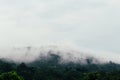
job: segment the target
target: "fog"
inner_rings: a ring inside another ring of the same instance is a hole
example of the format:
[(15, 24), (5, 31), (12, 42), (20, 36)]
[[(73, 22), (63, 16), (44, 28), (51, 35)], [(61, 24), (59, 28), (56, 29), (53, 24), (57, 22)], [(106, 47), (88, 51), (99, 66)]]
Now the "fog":
[[(120, 8), (119, 10), (120, 5), (120, 1), (118, 0), (59, 0), (51, 0), (53, 1), (45, 0), (0, 0), (0, 57), (3, 58), (10, 58), (19, 61), (31, 61), (37, 58), (38, 56), (43, 50), (41, 50), (41, 46), (45, 46), (44, 51), (49, 51), (46, 47), (48, 47), (48, 45), (56, 45), (61, 49), (62, 47), (61, 54), (67, 55), (65, 54), (68, 53), (72, 53), (72, 55), (81, 57), (81, 55), (85, 55), (85, 56), (89, 55), (101, 60), (105, 61), (109, 61), (111, 60), (119, 63), (120, 49), (119, 50), (120, 44), (120, 36), (119, 38), (120, 30), (120, 22), (119, 24), (120, 18)], [(30, 46), (33, 48), (28, 51), (26, 47), (26, 46)], [(70, 47), (72, 48), (66, 50), (66, 45)], [(65, 49), (67, 52), (63, 53)], [(72, 50), (76, 51), (74, 52), (70, 51)]]
[(60, 45), (62, 46), (54, 45), (46, 45), (48, 46), (34, 47), (16, 47), (12, 48), (14, 47), (2, 48), (0, 49), (0, 53), (2, 53), (2, 55), (0, 55), (0, 58), (3, 59), (8, 60), (6, 61), (11, 61), (19, 63), (23, 62), (28, 63), (33, 62), (37, 60), (40, 60), (42, 56), (43, 57), (46, 57), (44, 58), (49, 59), (49, 55), (51, 54), (55, 54), (61, 57), (61, 61), (62, 63), (71, 62), (76, 62), (74, 63), (78, 62), (84, 64), (86, 63), (86, 59), (93, 59), (92, 63), (98, 64), (99, 62), (99, 64), (103, 63), (107, 63), (111, 61), (117, 63), (119, 63), (120, 62), (119, 58), (119, 54), (112, 53), (108, 52), (98, 52), (100, 53), (87, 49), (80, 48), (82, 49), (75, 47), (66, 46)]

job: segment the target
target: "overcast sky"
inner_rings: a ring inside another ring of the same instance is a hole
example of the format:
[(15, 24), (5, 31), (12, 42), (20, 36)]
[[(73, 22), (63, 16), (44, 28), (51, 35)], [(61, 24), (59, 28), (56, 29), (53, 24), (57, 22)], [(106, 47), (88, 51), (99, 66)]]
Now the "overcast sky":
[(96, 50), (103, 51), (107, 51), (111, 52), (120, 53), (120, 4), (120, 0), (0, 0), (0, 46), (37, 46), (53, 44), (62, 45), (60, 44), (66, 45), (75, 46)]

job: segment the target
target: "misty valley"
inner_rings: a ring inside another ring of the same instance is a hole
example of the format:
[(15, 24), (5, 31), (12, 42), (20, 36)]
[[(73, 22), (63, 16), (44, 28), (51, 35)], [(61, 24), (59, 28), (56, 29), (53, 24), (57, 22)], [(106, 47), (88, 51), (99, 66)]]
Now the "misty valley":
[(120, 0), (0, 0), (0, 80), (120, 80), (120, 22)]
[(95, 58), (89, 58), (85, 59), (86, 63), (81, 63), (80, 61), (76, 62), (71, 61), (67, 62), (61, 62), (62, 57), (60, 55), (52, 53), (50, 53), (46, 56), (48, 57), (43, 56), (31, 62), (17, 62), (10, 60), (2, 58), (0, 60), (0, 80), (120, 80), (120, 64), (115, 63), (110, 61), (111, 62), (103, 63), (93, 63), (94, 59)]

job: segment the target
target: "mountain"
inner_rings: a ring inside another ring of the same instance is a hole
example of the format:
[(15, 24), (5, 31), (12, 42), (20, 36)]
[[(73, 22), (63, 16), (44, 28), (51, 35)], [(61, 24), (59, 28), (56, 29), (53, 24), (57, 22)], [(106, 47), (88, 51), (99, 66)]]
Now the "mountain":
[[(3, 75), (9, 73), (13, 73), (10, 71), (13, 71), (20, 76), (25, 80), (97, 80), (120, 80), (119, 74), (120, 72), (120, 64), (115, 63), (111, 61), (107, 62), (101, 62), (101, 60), (94, 57), (90, 55), (88, 55), (84, 53), (69, 49), (62, 48), (62, 49), (56, 47), (48, 48), (34, 48), (28, 47), (26, 48), (12, 49), (16, 51), (11, 51), (15, 54), (15, 52), (18, 53), (22, 52), (21, 53), (21, 56), (14, 59), (10, 59), (15, 57), (15, 55), (14, 56), (10, 55), (12, 56), (8, 58), (1, 58), (0, 63), (0, 75)], [(17, 57), (18, 55), (16, 53), (16, 55)], [(9, 78), (8, 80), (10, 80)], [(18, 61), (19, 60), (21, 61)]]
[(71, 48), (67, 47), (55, 46), (44, 46), (46, 47), (42, 46), (44, 47), (25, 47), (13, 48), (1, 50), (0, 49), (0, 53), (3, 53), (0, 57), (3, 58), (19, 63), (23, 62), (27, 63), (34, 62), (34, 61), (38, 60), (43, 57), (48, 58), (49, 58), (51, 54), (57, 55), (61, 57), (61, 60), (60, 61), (65, 63), (68, 62), (76, 62), (74, 63), (79, 62), (85, 64), (86, 62), (86, 60), (87, 58), (91, 58), (92, 63), (103, 63), (107, 61), (103, 60), (105, 61), (99, 59), (99, 58), (94, 56), (94, 55), (87, 52), (85, 52), (81, 50)]
[(112, 62), (100, 64), (98, 63), (93, 63), (94, 58), (88, 58), (86, 59), (86, 63), (84, 64), (80, 62), (75, 62), (71, 61), (67, 62), (61, 62), (62, 57), (56, 54), (50, 53), (46, 56), (39, 56), (39, 59), (33, 61), (28, 63), (16, 63), (3, 59), (0, 60), (0, 74), (9, 73), (13, 73), (9, 71), (12, 71), (17, 72), (18, 75), (24, 78), (24, 80), (56, 80), (88, 80), (97, 80), (95, 79), (102, 80), (118, 80), (120, 79), (119, 75), (120, 69), (120, 64), (117, 64)]

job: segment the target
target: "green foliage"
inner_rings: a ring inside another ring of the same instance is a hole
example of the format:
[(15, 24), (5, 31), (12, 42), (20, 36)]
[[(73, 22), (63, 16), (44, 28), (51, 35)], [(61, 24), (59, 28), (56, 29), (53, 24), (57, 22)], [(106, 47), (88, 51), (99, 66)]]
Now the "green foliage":
[(18, 74), (14, 71), (10, 71), (12, 72), (2, 73), (0, 76), (0, 80), (24, 80), (22, 77), (18, 76)]
[(0, 72), (8, 72), (14, 70), (14, 68), (15, 64), (11, 63), (6, 62), (8, 61), (0, 60)]
[(90, 73), (84, 73), (84, 75), (83, 80), (101, 80), (101, 76), (102, 77), (100, 73), (98, 72), (92, 72)]
[[(60, 59), (62, 59), (57, 55), (50, 54), (49, 60), (43, 57), (39, 60), (37, 60), (34, 62), (27, 64), (24, 63), (18, 64), (15, 65), (15, 64), (3, 61), (0, 61), (0, 80), (32, 80), (120, 80), (120, 65), (112, 62), (104, 64), (94, 64), (92, 63), (92, 59), (87, 59), (87, 64), (82, 65), (84, 64), (70, 62), (68, 63), (60, 63)], [(23, 77), (20, 77), (21, 76)]]
[(27, 67), (25, 63), (21, 63), (21, 64), (17, 66), (17, 73), (22, 76), (23, 76), (25, 80), (32, 80), (33, 78), (34, 72), (34, 68), (30, 67)]

